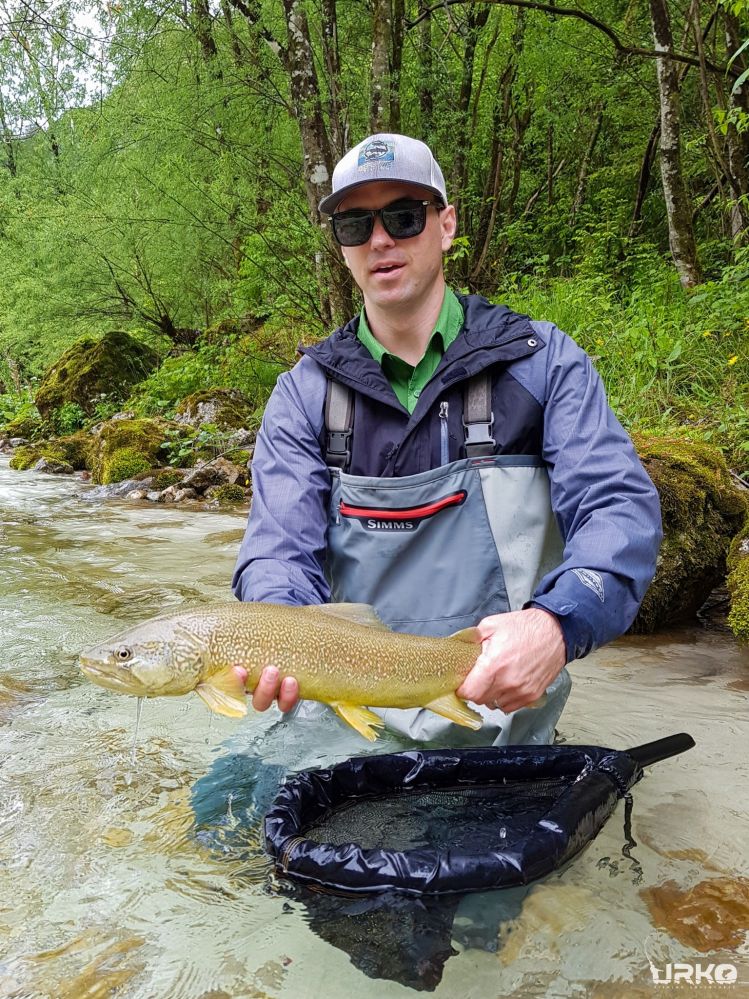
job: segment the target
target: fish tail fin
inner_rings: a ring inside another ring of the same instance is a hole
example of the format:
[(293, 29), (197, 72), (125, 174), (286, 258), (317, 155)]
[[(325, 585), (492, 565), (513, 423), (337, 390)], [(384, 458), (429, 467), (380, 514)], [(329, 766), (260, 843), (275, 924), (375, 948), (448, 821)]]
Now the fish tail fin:
[(370, 741), (375, 741), (378, 736), (376, 729), (383, 727), (384, 723), (380, 717), (365, 707), (343, 702), (330, 702), (330, 705), (339, 717), (346, 722), (364, 737)]
[(457, 697), (454, 693), (448, 693), (428, 703), (425, 707), (437, 714), (457, 724), (476, 730), (482, 727), (483, 720), (481, 715), (467, 706), (466, 702)]

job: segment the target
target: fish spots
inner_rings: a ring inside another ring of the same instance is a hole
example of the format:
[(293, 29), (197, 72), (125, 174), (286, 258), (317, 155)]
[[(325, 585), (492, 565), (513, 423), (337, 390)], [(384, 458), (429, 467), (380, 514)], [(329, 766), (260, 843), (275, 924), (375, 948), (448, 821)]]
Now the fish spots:
[(683, 889), (671, 880), (660, 886), (644, 889), (640, 893), (648, 905), (653, 923), (689, 948), (703, 952), (721, 949), (736, 949), (745, 943), (749, 929), (749, 879), (720, 877), (703, 881), (689, 889)]

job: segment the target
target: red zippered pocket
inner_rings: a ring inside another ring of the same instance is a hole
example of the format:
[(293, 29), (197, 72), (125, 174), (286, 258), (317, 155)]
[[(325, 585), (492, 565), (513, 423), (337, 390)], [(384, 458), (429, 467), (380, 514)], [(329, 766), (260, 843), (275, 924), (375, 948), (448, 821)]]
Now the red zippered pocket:
[(427, 519), (447, 508), (459, 506), (467, 499), (467, 493), (464, 489), (457, 492), (441, 498), (432, 502), (413, 507), (399, 508), (376, 508), (355, 506), (344, 502), (340, 504), (339, 511), (342, 516), (358, 519), (376, 518), (378, 520), (399, 521)]

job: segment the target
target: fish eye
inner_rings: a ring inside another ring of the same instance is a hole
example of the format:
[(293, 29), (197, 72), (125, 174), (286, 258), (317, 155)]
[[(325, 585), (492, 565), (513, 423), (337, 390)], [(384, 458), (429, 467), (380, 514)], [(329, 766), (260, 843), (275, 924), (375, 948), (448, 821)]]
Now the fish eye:
[(128, 661), (132, 656), (132, 650), (125, 646), (120, 646), (115, 652), (115, 656), (119, 662), (123, 663)]

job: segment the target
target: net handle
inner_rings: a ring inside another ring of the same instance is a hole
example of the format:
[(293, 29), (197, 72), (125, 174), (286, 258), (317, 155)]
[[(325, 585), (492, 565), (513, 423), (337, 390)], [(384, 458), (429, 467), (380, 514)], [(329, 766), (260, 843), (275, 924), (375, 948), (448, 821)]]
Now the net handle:
[(626, 750), (627, 755), (636, 761), (640, 767), (645, 767), (677, 755), (694, 747), (695, 743), (694, 739), (686, 733), (679, 733)]

